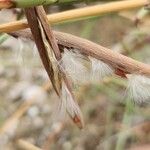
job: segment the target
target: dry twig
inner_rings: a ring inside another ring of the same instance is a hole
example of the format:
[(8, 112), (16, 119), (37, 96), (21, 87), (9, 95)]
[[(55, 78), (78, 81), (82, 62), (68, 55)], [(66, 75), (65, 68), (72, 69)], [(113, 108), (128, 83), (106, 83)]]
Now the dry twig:
[[(59, 46), (62, 50), (62, 47), (71, 48), (79, 50), (80, 52), (81, 53), (87, 56), (91, 56), (106, 63), (107, 64), (113, 67), (116, 71), (119, 70), (123, 71), (124, 73), (133, 74), (138, 74), (145, 75), (149, 77), (150, 77), (150, 65), (140, 62), (128, 57), (113, 51), (109, 49), (97, 44), (90, 41), (70, 34), (54, 31), (55, 36), (58, 41)], [(17, 37), (21, 37), (28, 38), (33, 40), (33, 39), (30, 32), (26, 30), (27, 31), (23, 30), (24, 31), (20, 31), (11, 33), (10, 34)]]

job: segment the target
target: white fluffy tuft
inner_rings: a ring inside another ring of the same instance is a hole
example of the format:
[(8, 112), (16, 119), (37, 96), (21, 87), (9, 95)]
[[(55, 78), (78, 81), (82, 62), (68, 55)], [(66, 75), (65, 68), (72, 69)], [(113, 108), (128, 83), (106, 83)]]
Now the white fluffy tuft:
[(71, 94), (67, 88), (64, 82), (62, 85), (62, 89), (61, 104), (60, 111), (61, 115), (65, 115), (63, 114), (68, 113), (71, 118), (75, 118), (77, 115), (82, 121), (82, 114), (78, 105), (74, 100)]
[(21, 38), (18, 38), (18, 44), (19, 46), (16, 52), (16, 57), (15, 55), (17, 63), (20, 65), (22, 65), (24, 61), (23, 54), (24, 44)]
[(112, 75), (114, 71), (110, 66), (103, 62), (94, 58), (90, 57), (82, 56), (84, 55), (80, 54), (77, 50), (70, 50), (64, 49), (64, 52), (62, 56), (62, 62), (63, 68), (72, 79), (75, 83), (86, 83), (95, 81), (99, 81), (103, 79), (104, 77)]
[(91, 75), (92, 81), (98, 81), (103, 79), (104, 77), (112, 75), (114, 71), (110, 66), (103, 62), (94, 58), (90, 57), (90, 59), (92, 63), (92, 68)]
[(90, 65), (90, 62), (82, 55), (76, 51), (75, 50), (73, 51), (65, 49), (64, 48), (64, 53), (62, 55), (62, 64), (64, 68), (63, 68), (72, 79), (74, 82), (79, 84), (80, 83), (85, 83), (89, 81), (89, 71), (90, 73), (88, 66), (85, 66), (89, 63)]
[(128, 89), (129, 93), (131, 97), (135, 102), (140, 103), (149, 103), (150, 101), (150, 78), (147, 77), (142, 75), (127, 75), (128, 80), (129, 78)]

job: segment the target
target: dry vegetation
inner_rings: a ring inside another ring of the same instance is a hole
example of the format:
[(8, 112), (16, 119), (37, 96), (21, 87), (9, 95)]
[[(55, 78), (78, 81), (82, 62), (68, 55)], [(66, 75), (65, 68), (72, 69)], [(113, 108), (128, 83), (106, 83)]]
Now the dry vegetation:
[[(78, 129), (67, 117), (61, 116), (61, 122), (57, 122), (59, 111), (58, 104), (59, 100), (49, 81), (48, 77), (41, 63), (41, 61), (34, 44), (30, 40), (22, 39), (16, 39), (7, 35), (2, 35), (0, 38), (0, 120), (0, 149), (9, 150), (25, 149), (28, 150), (52, 149), (57, 150), (115, 150), (146, 150), (150, 149), (150, 114), (149, 116), (150, 109), (148, 104), (144, 104), (138, 105), (134, 103), (126, 92), (127, 82), (126, 78), (121, 78), (116, 75), (104, 78), (103, 80), (96, 83), (86, 83), (85, 85), (75, 86), (74, 88), (74, 92), (84, 116), (85, 126), (82, 130)], [(94, 17), (89, 19), (59, 24), (54, 26), (53, 28), (60, 31), (70, 33), (77, 36), (85, 38), (123, 54), (144, 63), (149, 63), (150, 51), (150, 30), (149, 13), (144, 16), (140, 15), (141, 10), (137, 9), (98, 17)], [(0, 23), (11, 21), (15, 21), (22, 12), (19, 10), (2, 10), (0, 13)], [(55, 10), (68, 9), (68, 7), (81, 7), (86, 4), (82, 3), (78, 5), (71, 4), (63, 6), (53, 6), (45, 8), (48, 10)], [(7, 18), (3, 16), (7, 14)]]

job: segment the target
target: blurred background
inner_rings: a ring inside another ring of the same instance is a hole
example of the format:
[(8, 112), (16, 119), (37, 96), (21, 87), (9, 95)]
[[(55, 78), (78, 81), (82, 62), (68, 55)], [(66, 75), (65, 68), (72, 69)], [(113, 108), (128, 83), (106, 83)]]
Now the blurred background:
[[(56, 114), (58, 110), (58, 104), (59, 100), (52, 87), (37, 52), (36, 47), (33, 42), (23, 39), (16, 39), (5, 34), (1, 34), (0, 39), (0, 150), (17, 150), (21, 149), (21, 145), (31, 146), (28, 144), (31, 143), (42, 149), (43, 147), (54, 150), (150, 150), (150, 107), (147, 105), (135, 105), (126, 93), (127, 81), (116, 76), (106, 78), (102, 81), (96, 84), (89, 84), (78, 86), (74, 89), (74, 91), (83, 114), (85, 122), (85, 128), (81, 130), (76, 127), (67, 117), (61, 122), (55, 122)], [(144, 10), (140, 9), (136, 9), (136, 10), (114, 13), (92, 18), (70, 21), (53, 26), (53, 29), (69, 33), (85, 38), (128, 56), (143, 62), (149, 63), (150, 53), (150, 26), (149, 13), (138, 20), (137, 17)], [(91, 1), (89, 0), (85, 2), (75, 3), (69, 3), (53, 6), (45, 7), (47, 13), (59, 12), (65, 10), (77, 8), (100, 3), (100, 1)], [(13, 9), (9, 10), (0, 10), (0, 24), (17, 20), (24, 18), (24, 12), (19, 9)], [(37, 150), (31, 148), (31, 150)]]

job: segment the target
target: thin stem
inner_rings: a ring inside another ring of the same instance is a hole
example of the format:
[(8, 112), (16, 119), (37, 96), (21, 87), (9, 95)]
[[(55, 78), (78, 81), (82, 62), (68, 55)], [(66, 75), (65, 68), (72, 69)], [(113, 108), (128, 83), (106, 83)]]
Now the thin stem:
[[(128, 57), (113, 51), (107, 48), (97, 44), (90, 41), (70, 34), (54, 31), (54, 34), (57, 40), (60, 47), (73, 48), (78, 50), (84, 55), (93, 57), (104, 62), (112, 67), (116, 70), (121, 70), (125, 73), (138, 74), (145, 75), (149, 77), (150, 77), (150, 65), (140, 62)], [(17, 37), (21, 37), (30, 38), (32, 41), (33, 39), (30, 32), (28, 31), (18, 31), (20, 32), (9, 33), (12, 35)]]
[[(50, 24), (54, 24), (70, 20), (79, 19), (93, 16), (97, 16), (102, 15), (108, 13), (116, 12), (124, 10), (132, 9), (140, 7), (142, 7), (149, 4), (149, 0), (124, 0), (126, 1), (109, 2), (111, 3), (97, 5), (83, 8), (61, 12), (53, 14), (47, 16)], [(9, 23), (0, 25), (0, 33), (3, 32), (10, 32), (27, 28), (29, 27), (27, 21), (25, 20), (19, 20), (21, 21), (13, 22)]]
[(58, 0), (0, 0), (0, 9), (5, 8), (14, 8), (18, 7), (21, 8), (34, 6), (41, 5), (46, 5), (51, 4), (57, 1)]

